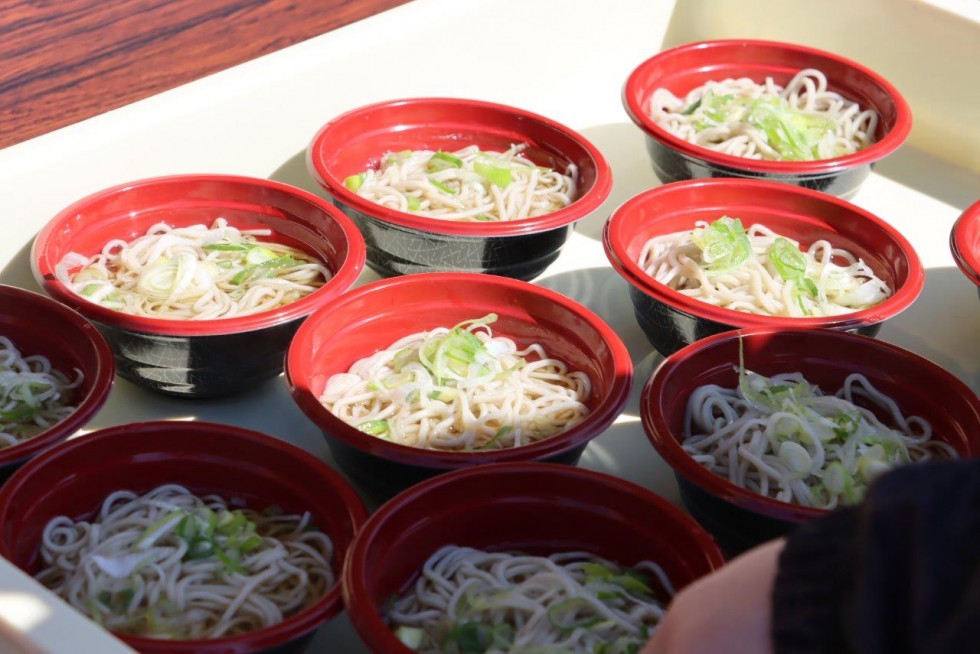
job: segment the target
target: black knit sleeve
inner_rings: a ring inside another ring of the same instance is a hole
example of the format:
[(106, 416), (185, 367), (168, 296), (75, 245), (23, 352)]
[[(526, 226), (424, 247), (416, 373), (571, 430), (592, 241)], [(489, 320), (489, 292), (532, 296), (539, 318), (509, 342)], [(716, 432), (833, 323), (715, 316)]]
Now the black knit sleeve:
[(980, 653), (980, 459), (908, 465), (892, 471), (875, 482), (860, 507), (841, 510), (799, 528), (788, 540), (780, 558), (773, 596), (773, 639), (776, 654), (957, 654)]

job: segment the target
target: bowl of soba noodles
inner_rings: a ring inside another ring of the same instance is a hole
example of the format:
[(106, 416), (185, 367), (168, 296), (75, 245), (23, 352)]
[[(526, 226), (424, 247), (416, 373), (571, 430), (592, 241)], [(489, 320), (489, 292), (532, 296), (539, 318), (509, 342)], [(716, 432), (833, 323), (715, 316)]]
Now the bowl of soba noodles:
[(435, 271), (483, 272), (527, 280), (537, 277), (558, 257), (576, 222), (598, 208), (611, 192), (611, 169), (600, 151), (581, 134), (546, 117), (516, 108), (482, 101), (444, 98), (416, 98), (382, 102), (354, 109), (331, 120), (315, 136), (306, 152), (309, 172), (361, 229), (367, 243), (367, 265), (383, 276)]
[(232, 426), (204, 422), (161, 421), (115, 426), (60, 444), (23, 466), (0, 490), (0, 554), (92, 620), (144, 654), (299, 653), (307, 646), (317, 628), (343, 609), (339, 579), (344, 557), (367, 512), (356, 493), (338, 473), (309, 453), (273, 437)]
[(316, 311), (297, 332), (286, 356), (286, 379), (295, 403), (323, 432), (337, 465), (368, 494), (384, 499), (424, 478), (453, 469), (492, 462), (543, 460), (575, 465), (590, 440), (607, 428), (624, 408), (632, 381), (632, 363), (622, 340), (605, 322), (585, 307), (558, 293), (520, 280), (473, 273), (423, 273), (373, 282), (348, 292), (323, 311)]
[(977, 287), (980, 295), (980, 201), (977, 201), (963, 212), (954, 225), (950, 235), (950, 248), (957, 265), (961, 270)]
[(658, 453), (674, 470), (685, 506), (728, 553), (739, 552), (763, 541), (789, 532), (798, 524), (860, 501), (873, 478), (895, 467), (930, 460), (980, 455), (980, 399), (962, 380), (927, 359), (889, 343), (861, 335), (823, 330), (808, 331), (753, 328), (712, 336), (670, 355), (654, 372), (641, 393), (642, 427)]
[(103, 337), (82, 315), (43, 295), (9, 285), (0, 285), (0, 482), (27, 460), (70, 436), (90, 421), (107, 400), (114, 380), (114, 364), (111, 350)]
[(623, 89), (623, 103), (631, 119), (644, 132), (654, 171), (664, 183), (693, 178), (736, 177), (773, 180), (810, 188), (849, 199), (869, 175), (873, 164), (898, 148), (911, 131), (911, 109), (896, 88), (873, 70), (839, 55), (801, 45), (740, 39), (694, 42), (666, 50), (642, 62), (629, 76)]
[(912, 245), (891, 224), (844, 200), (812, 190), (769, 181), (736, 179), (714, 179), (677, 182), (647, 190), (628, 200), (615, 210), (604, 227), (603, 246), (614, 269), (627, 281), (636, 319), (652, 345), (665, 356), (705, 336), (741, 327), (762, 326), (853, 331), (874, 336), (884, 321), (907, 309), (918, 296), (924, 285), (924, 269)]
[(456, 471), (430, 479), (398, 495), (373, 514), (355, 539), (344, 571), (343, 592), (352, 624), (371, 651), (381, 654), (464, 652), (638, 652), (656, 628), (674, 592), (725, 563), (711, 537), (677, 507), (644, 488), (602, 473), (542, 463), (504, 463)]
[(54, 217), (35, 238), (31, 258), (35, 278), (52, 297), (82, 313), (98, 327), (112, 347), (119, 376), (154, 392), (186, 398), (220, 397), (247, 391), (282, 373), (282, 360), (290, 339), (306, 316), (352, 286), (364, 265), (364, 241), (354, 224), (327, 201), (303, 190), (270, 180), (222, 175), (184, 175), (141, 180), (100, 191), (73, 204)]

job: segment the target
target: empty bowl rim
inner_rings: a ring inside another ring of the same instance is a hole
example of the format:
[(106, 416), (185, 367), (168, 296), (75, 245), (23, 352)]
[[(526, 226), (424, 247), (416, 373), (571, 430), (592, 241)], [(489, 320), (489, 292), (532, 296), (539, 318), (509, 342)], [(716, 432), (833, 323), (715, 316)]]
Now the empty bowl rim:
[(956, 221), (950, 235), (950, 246), (952, 254), (959, 268), (975, 285), (980, 286), (980, 250), (971, 247), (968, 238), (971, 232), (977, 232), (977, 238), (980, 238), (980, 199), (965, 210)]

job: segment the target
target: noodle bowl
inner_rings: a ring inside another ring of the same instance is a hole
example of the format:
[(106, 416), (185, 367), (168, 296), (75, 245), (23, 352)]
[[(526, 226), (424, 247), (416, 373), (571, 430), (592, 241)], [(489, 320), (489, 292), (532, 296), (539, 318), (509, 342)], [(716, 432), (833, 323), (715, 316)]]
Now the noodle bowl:
[(545, 557), (503, 552), (489, 552), (451, 545), (441, 548), (426, 561), (412, 591), (392, 603), (386, 613), (387, 620), (403, 643), (417, 651), (430, 654), (477, 651), (518, 653), (549, 652), (604, 652), (611, 654), (625, 654), (638, 651), (662, 618), (673, 589), (661, 567), (647, 560), (628, 569), (586, 552), (566, 552)]
[(637, 261), (645, 272), (659, 282), (685, 295), (722, 308), (762, 315), (790, 317), (831, 316), (854, 312), (878, 304), (891, 295), (891, 288), (861, 259), (823, 239), (814, 242), (803, 252), (798, 242), (781, 236), (761, 224), (753, 224), (745, 231), (740, 220), (725, 216), (711, 223), (697, 221), (695, 230), (658, 236), (646, 242)]
[(73, 380), (59, 370), (52, 368), (49, 358), (39, 355), (23, 356), (10, 339), (0, 336), (0, 448), (13, 446), (48, 429), (72, 414), (76, 408), (72, 392), (84, 382), (84, 374), (76, 367)]
[(575, 199), (578, 172), (575, 164), (569, 164), (566, 174), (540, 166), (520, 155), (527, 145), (513, 145), (505, 152), (482, 151), (475, 145), (453, 152), (421, 150), (385, 154), (381, 167), (347, 177), (344, 181), (345, 186), (359, 195), (383, 206), (427, 217), (458, 221), (485, 222), (517, 220), (549, 214), (571, 204)]
[(208, 639), (234, 635), (273, 625), (316, 603), (334, 584), (335, 576), (329, 564), (334, 549), (328, 536), (310, 527), (308, 515), (285, 515), (273, 508), (260, 513), (249, 509), (232, 509), (223, 498), (212, 495), (197, 497), (179, 485), (163, 485), (143, 495), (121, 490), (106, 497), (92, 521), (76, 521), (64, 516), (52, 519), (44, 529), (41, 547), (42, 568), (36, 578), (77, 609), (113, 632), (165, 639)]
[(352, 365), (348, 372), (330, 376), (319, 400), (335, 416), (368, 434), (413, 447), (448, 450), (483, 450), (516, 447), (541, 440), (567, 430), (584, 420), (590, 411), (585, 404), (591, 393), (591, 381), (584, 372), (570, 372), (564, 362), (549, 357), (542, 346), (535, 343), (521, 350), (512, 339), (493, 335), (489, 325), (497, 319), (493, 313), (481, 319), (466, 321), (450, 329), (440, 328), (408, 335), (383, 350)]
[(176, 320), (208, 320), (246, 316), (279, 308), (311, 293), (330, 279), (331, 274), (318, 260), (296, 248), (257, 239), (272, 233), (269, 229), (238, 230), (219, 217), (210, 228), (203, 224), (174, 228), (164, 223), (153, 224), (145, 235), (129, 242), (117, 239), (106, 244), (98, 254), (88, 257), (75, 253), (67, 253), (56, 268), (57, 278), (76, 294), (108, 308), (138, 316)]
[(672, 134), (693, 144), (733, 156), (779, 161), (808, 161), (834, 158), (855, 153), (873, 144), (879, 120), (878, 114), (872, 109), (862, 110), (857, 104), (828, 89), (826, 76), (820, 70), (809, 68), (798, 72), (785, 87), (778, 86), (769, 76), (762, 85), (748, 78), (711, 81), (692, 90), (682, 100), (665, 88), (656, 89), (648, 101), (647, 112), (656, 123)]

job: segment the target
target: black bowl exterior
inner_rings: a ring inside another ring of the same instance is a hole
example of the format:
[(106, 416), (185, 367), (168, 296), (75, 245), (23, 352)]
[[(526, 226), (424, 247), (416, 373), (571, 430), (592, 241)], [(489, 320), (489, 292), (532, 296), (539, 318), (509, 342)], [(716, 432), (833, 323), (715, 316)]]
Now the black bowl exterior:
[(873, 165), (868, 164), (837, 171), (791, 175), (785, 175), (744, 170), (707, 162), (674, 150), (648, 134), (645, 139), (654, 172), (663, 183), (668, 183), (690, 179), (719, 178), (741, 178), (770, 180), (794, 185), (822, 192), (845, 199), (853, 197), (870, 173)]
[(94, 323), (109, 343), (114, 355), (118, 376), (156, 393), (183, 398), (200, 399), (224, 397), (247, 391), (282, 373), (286, 351), (293, 336), (305, 317), (292, 321), (256, 330), (213, 336), (168, 336), (125, 330), (100, 323)]
[[(706, 337), (740, 328), (736, 325), (721, 323), (691, 315), (656, 299), (630, 284), (629, 292), (637, 322), (650, 344), (665, 357), (688, 345)], [(875, 336), (880, 331), (882, 323), (873, 323), (850, 331), (869, 336)]]
[(258, 651), (254, 654), (302, 654), (308, 650), (316, 634), (316, 629), (303, 635), (291, 640), (272, 647), (264, 648)]
[[(393, 461), (376, 456), (355, 448), (323, 431), (324, 437), (330, 449), (332, 457), (339, 468), (351, 482), (355, 484), (369, 504), (379, 505), (406, 489), (420, 482), (452, 470), (419, 466)], [(585, 442), (580, 445), (552, 456), (540, 459), (539, 461), (576, 466), (589, 442)]]
[(726, 559), (730, 559), (756, 546), (773, 539), (788, 535), (797, 527), (796, 523), (767, 516), (744, 509), (713, 494), (675, 473), (682, 501), (691, 516), (713, 536), (725, 555)]
[(537, 277), (556, 260), (574, 228), (571, 224), (547, 231), (502, 237), (476, 237), (417, 231), (375, 219), (336, 199), (335, 204), (352, 219), (365, 238), (367, 249), (367, 265), (378, 274), (385, 277), (425, 272), (448, 271), (493, 274), (528, 281)]

